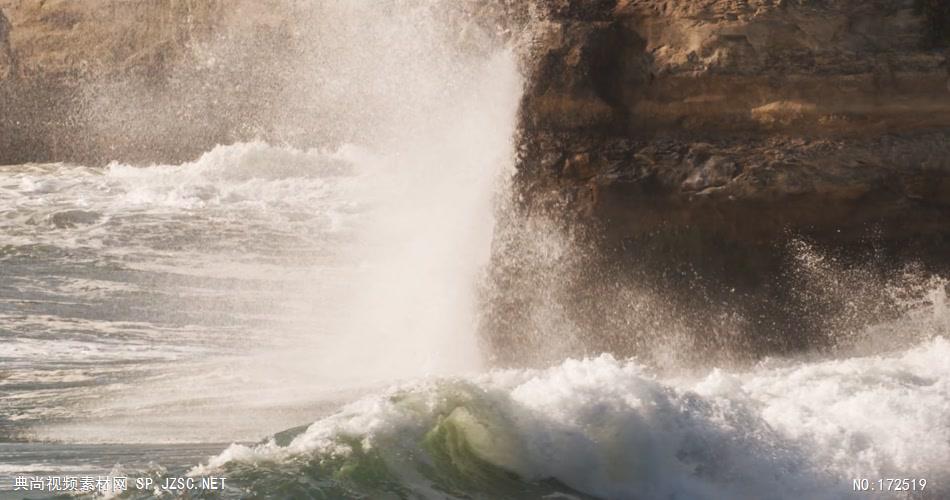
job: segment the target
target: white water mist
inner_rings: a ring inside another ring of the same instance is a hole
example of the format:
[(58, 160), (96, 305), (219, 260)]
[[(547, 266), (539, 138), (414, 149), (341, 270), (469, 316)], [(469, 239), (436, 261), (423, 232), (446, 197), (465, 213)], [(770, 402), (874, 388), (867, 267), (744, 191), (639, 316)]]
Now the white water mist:
[(493, 226), (492, 196), (513, 170), (513, 139), (522, 84), (514, 53), (500, 45), (491, 50), (468, 51), (463, 36), (446, 23), (446, 16), (459, 15), (443, 3), (391, 2), (380, 6), (348, 3), (323, 7), (327, 32), (315, 42), (327, 46), (316, 50), (315, 86), (309, 100), (339, 111), (331, 119), (340, 121), (343, 129), (354, 130), (364, 154), (357, 160), (361, 176), (347, 195), (368, 208), (356, 230), (356, 243), (349, 257), (357, 267), (339, 301), (341, 320), (312, 348), (298, 350), (310, 366), (320, 366), (315, 383), (354, 384), (477, 369), (480, 358), (475, 340), (477, 316), (474, 295), (479, 274), (488, 262)]
[[(59, 169), (30, 180), (55, 186), (46, 198), (68, 208), (81, 202), (99, 223), (28, 238), (51, 238), (51, 243), (96, 247), (100, 259), (114, 258), (141, 273), (155, 274), (161, 295), (187, 297), (201, 311), (186, 319), (212, 323), (202, 337), (171, 341), (177, 352), (136, 382), (136, 391), (102, 383), (83, 394), (80, 406), (96, 418), (34, 428), (35, 436), (70, 441), (178, 441), (252, 439), (310, 420), (357, 391), (403, 379), (471, 372), (479, 369), (477, 283), (489, 259), (494, 222), (493, 198), (513, 171), (516, 118), (522, 86), (516, 55), (448, 2), (391, 1), (379, 3), (311, 2), (294, 53), (296, 72), (280, 106), (307, 110), (311, 129), (325, 137), (311, 150), (261, 142), (221, 146), (184, 165), (132, 166), (115, 164), (103, 171)], [(179, 318), (183, 313), (161, 303), (138, 304), (131, 298), (132, 307), (149, 307), (156, 322)], [(300, 110), (286, 134), (295, 136)]]

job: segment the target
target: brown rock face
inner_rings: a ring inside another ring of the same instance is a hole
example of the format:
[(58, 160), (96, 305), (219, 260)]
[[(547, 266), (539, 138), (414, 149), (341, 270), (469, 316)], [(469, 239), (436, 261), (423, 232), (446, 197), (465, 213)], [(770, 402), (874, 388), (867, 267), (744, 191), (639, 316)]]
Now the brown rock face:
[[(944, 2), (905, 0), (628, 0), (588, 2), (547, 1), (549, 27), (529, 58), (530, 82), (522, 104), (522, 151), (517, 178), (523, 215), (547, 217), (594, 239), (582, 272), (555, 301), (564, 319), (589, 332), (601, 331), (583, 344), (594, 350), (638, 352), (643, 341), (621, 303), (593, 298), (647, 285), (668, 304), (667, 325), (698, 310), (705, 312), (684, 329), (715, 331), (712, 317), (733, 314), (742, 319), (724, 330), (744, 332), (740, 340), (705, 337), (697, 344), (740, 343), (754, 351), (797, 349), (837, 333), (824, 331), (843, 298), (802, 292), (792, 241), (809, 241), (848, 267), (875, 255), (874, 273), (880, 277), (912, 259), (944, 270), (950, 262), (950, 78), (947, 55), (950, 16)], [(527, 340), (512, 341), (533, 319), (509, 313), (499, 337), (537, 349)], [(508, 286), (524, 296), (500, 299), (499, 310), (516, 311), (513, 301), (532, 302), (531, 278)]]
[[(858, 235), (868, 223), (894, 226), (887, 233), (895, 238), (950, 229), (939, 221), (950, 201), (944, 188), (950, 169), (947, 147), (950, 124), (950, 79), (945, 52), (929, 48), (946, 19), (913, 1), (867, 1), (797, 2), (763, 0), (745, 2), (633, 0), (601, 3), (583, 18), (553, 16), (554, 26), (535, 57), (536, 65), (523, 105), (525, 154), (520, 173), (530, 200), (575, 198), (578, 212), (594, 216), (619, 238), (642, 235), (664, 227), (700, 225), (732, 237), (760, 241), (772, 239), (777, 230)], [(737, 220), (743, 212), (769, 216), (760, 224)], [(928, 178), (933, 189), (919, 190), (920, 178)], [(913, 212), (918, 222), (910, 226), (903, 219)], [(644, 217), (640, 213), (658, 212), (663, 215)]]
[[(510, 0), (391, 0), (372, 7), (366, 3), (321, 0), (0, 0), (0, 9), (7, 20), (0, 27), (0, 164), (59, 161), (99, 164), (115, 160), (133, 163), (174, 163), (193, 159), (216, 144), (257, 139), (308, 147), (358, 140), (374, 133), (369, 129), (339, 124), (339, 114), (355, 113), (381, 97), (360, 89), (360, 83), (387, 75), (356, 76), (347, 65), (364, 37), (386, 18), (414, 8), (432, 9), (448, 25), (446, 43), (462, 51), (483, 52), (508, 33), (505, 27), (527, 23), (528, 3)], [(319, 96), (319, 89), (338, 85), (350, 92), (328, 90)]]
[(0, 165), (33, 161), (67, 161), (94, 164), (117, 160), (131, 162), (175, 162), (193, 158), (214, 145), (265, 136), (274, 110), (266, 105), (277, 98), (291, 79), (289, 74), (298, 53), (298, 37), (291, 24), (298, 4), (274, 1), (160, 0), (147, 2), (63, 0), (32, 1), (0, 0), (5, 17), (0, 23), (0, 159)]

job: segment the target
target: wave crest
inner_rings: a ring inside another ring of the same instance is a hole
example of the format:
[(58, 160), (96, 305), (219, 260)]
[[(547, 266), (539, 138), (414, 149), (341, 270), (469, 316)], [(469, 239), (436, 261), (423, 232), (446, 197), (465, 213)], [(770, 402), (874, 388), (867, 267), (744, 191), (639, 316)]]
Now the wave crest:
[[(605, 356), (584, 360), (570, 360), (547, 370), (498, 371), (468, 380), (454, 379), (402, 387), (352, 404), (335, 415), (253, 447), (235, 445), (191, 473), (197, 475), (222, 471), (262, 493), (287, 484), (307, 484), (308, 491), (349, 495), (379, 495), (394, 488), (423, 497), (437, 496), (523, 498), (543, 493), (613, 498), (841, 498), (850, 494), (851, 477), (882, 477), (897, 472), (929, 478), (934, 485), (947, 475), (939, 466), (950, 462), (950, 427), (940, 421), (950, 400), (948, 367), (935, 361), (950, 355), (950, 342), (940, 336), (911, 349), (891, 355), (776, 366), (766, 364), (751, 372), (729, 373), (718, 370), (696, 380), (664, 380), (649, 374), (640, 364)], [(932, 428), (939, 434), (922, 442), (913, 429)], [(921, 425), (893, 425), (905, 417), (919, 421)]]

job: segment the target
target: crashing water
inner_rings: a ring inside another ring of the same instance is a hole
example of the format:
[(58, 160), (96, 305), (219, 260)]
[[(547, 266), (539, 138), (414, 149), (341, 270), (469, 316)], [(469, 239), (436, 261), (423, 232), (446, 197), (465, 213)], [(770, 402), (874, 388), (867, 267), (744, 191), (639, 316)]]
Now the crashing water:
[(633, 360), (621, 361), (606, 355), (581, 361), (573, 359), (546, 370), (499, 371), (467, 379), (448, 379), (405, 385), (361, 400), (303, 430), (291, 431), (254, 447), (234, 445), (190, 473), (225, 475), (239, 480), (249, 493), (334, 498), (525, 498), (815, 498), (867, 497), (867, 493), (851, 493), (853, 478), (928, 477), (931, 499), (945, 496), (950, 458), (950, 428), (946, 419), (950, 397), (950, 342), (941, 336), (903, 351), (880, 356), (800, 363), (791, 361), (767, 362), (750, 371), (733, 373), (716, 370), (701, 378), (680, 380), (657, 377)]
[(321, 126), (358, 143), (328, 139), (326, 146), (305, 150), (258, 141), (221, 146), (186, 164), (141, 166), (114, 163), (103, 168), (64, 164), (11, 166), (0, 168), (0, 251), (5, 279), (0, 283), (4, 402), (0, 425), (11, 438), (89, 442), (210, 442), (255, 439), (325, 413), (339, 401), (394, 380), (478, 371), (476, 282), (490, 255), (494, 198), (513, 167), (513, 139), (521, 81), (514, 52), (502, 46), (490, 51), (463, 50), (437, 3), (392, 2), (388, 7), (322, 3), (311, 34), (319, 42), (299, 71)]
[[(475, 52), (447, 41), (445, 19), (421, 2), (394, 3), (388, 11), (343, 3), (324, 7), (326, 45), (309, 77), (322, 126), (349, 140), (307, 150), (255, 141), (218, 147), (183, 165), (25, 165), (0, 167), (0, 433), (0, 489), (9, 488), (12, 475), (29, 473), (227, 476), (230, 484), (222, 497), (321, 498), (633, 498), (720, 499), (868, 497), (851, 491), (853, 478), (927, 478), (926, 498), (950, 497), (950, 317), (944, 284), (936, 279), (926, 299), (912, 304), (900, 319), (870, 327), (862, 339), (832, 356), (764, 360), (752, 367), (706, 370), (604, 356), (563, 361), (543, 370), (491, 370), (478, 354), (477, 286), (490, 257), (495, 196), (504, 192), (514, 161), (513, 145), (521, 80), (514, 51), (501, 45)], [(558, 317), (546, 321), (555, 336)]]

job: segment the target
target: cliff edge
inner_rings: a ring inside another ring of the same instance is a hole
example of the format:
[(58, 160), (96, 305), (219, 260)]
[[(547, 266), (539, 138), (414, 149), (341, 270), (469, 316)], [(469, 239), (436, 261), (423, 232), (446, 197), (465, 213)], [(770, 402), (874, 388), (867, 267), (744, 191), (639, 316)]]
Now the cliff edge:
[(950, 6), (937, 0), (553, 0), (542, 2), (544, 26), (528, 58), (529, 81), (522, 103), (522, 121), (517, 182), (519, 214), (510, 225), (532, 218), (553, 219), (586, 255), (549, 259), (550, 252), (504, 228), (496, 250), (495, 287), (504, 290), (492, 297), (491, 333), (503, 362), (548, 348), (538, 316), (555, 316), (579, 338), (567, 351), (645, 353), (644, 345), (693, 344), (699, 357), (738, 351), (757, 353), (796, 350), (838, 343), (842, 331), (856, 331), (899, 307), (882, 292), (885, 280), (911, 265), (942, 272), (950, 268), (950, 121)]
[(631, 0), (623, 1), (582, 2), (588, 9), (552, 9), (553, 24), (535, 57), (536, 65), (523, 105), (524, 151), (519, 174), (530, 204), (561, 203), (604, 224), (615, 239), (634, 238), (663, 229), (697, 227), (736, 239), (766, 243), (788, 228), (823, 239), (861, 238), (871, 225), (893, 238), (950, 232), (950, 88), (945, 34), (950, 22), (948, 8), (913, 0), (833, 0), (667, 1)]
[(273, 1), (159, 0), (146, 2), (53, 0), (39, 1), (0, 0), (0, 164), (60, 161), (100, 164), (115, 160), (130, 162), (178, 162), (192, 159), (216, 144), (262, 137), (274, 120), (266, 103), (276, 99), (289, 83), (299, 37), (293, 26), (297, 4)]

